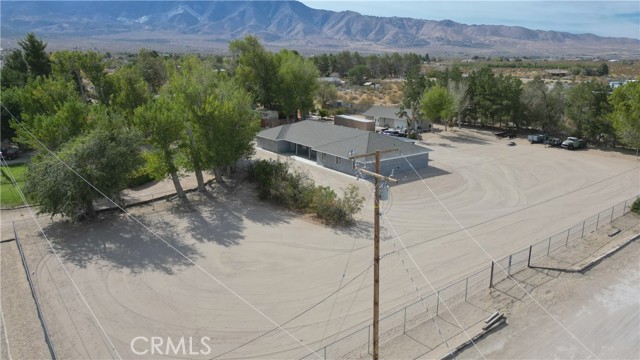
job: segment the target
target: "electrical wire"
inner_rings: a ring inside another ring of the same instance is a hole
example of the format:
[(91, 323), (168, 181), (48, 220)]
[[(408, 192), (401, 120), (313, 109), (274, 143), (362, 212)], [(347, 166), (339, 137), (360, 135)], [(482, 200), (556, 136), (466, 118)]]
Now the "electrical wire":
[(271, 318), (212, 274), (199, 265), (194, 261), (176, 248), (130, 213), (119, 204), (110, 198), (61, 159), (26, 128), (22, 122), (16, 118), (6, 106), (2, 102), (2, 106), (20, 127), (51, 155), (93, 189), (108, 201), (147, 231), (177, 253), (194, 266), (216, 282), (226, 290), (271, 323), (284, 332), (298, 343), (305, 347), (312, 352), (314, 351), (303, 343), (292, 334), (281, 326)]
[(98, 328), (100, 329), (108, 341), (111, 348), (109, 351), (112, 357), (111, 351), (112, 349), (118, 359), (122, 359), (111, 339), (95, 314), (93, 310), (75, 282), (51, 242), (48, 238), (33, 211), (24, 194), (18, 185), (4, 158), (0, 156), (3, 165), (6, 166), (6, 169), (11, 181), (35, 222), (39, 231), (43, 236), (52, 252), (60, 264), (66, 275), (68, 277), (80, 298), (89, 311)]
[(540, 303), (533, 297), (529, 291), (528, 291), (502, 267), (499, 263), (479, 242), (461, 223), (435, 193), (403, 153), (400, 150), (400, 153), (414, 171), (422, 183), (426, 187), (442, 208), (477, 246), (500, 270), (506, 274), (507, 278), (511, 279), (518, 287), (540, 307), (543, 311), (580, 345), (595, 358), (600, 359), (594, 353), (567, 328)]

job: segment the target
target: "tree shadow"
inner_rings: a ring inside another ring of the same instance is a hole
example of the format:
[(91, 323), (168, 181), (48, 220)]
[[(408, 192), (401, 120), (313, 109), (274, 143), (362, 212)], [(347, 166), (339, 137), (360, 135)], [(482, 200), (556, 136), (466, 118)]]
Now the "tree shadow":
[(457, 143), (469, 144), (482, 145), (490, 144), (490, 142), (486, 140), (476, 137), (460, 134), (456, 133), (455, 135), (451, 136), (441, 136), (444, 138), (452, 142)]
[(440, 176), (450, 175), (451, 173), (445, 170), (429, 165), (428, 167), (421, 169), (414, 170), (414, 169), (399, 171), (394, 172), (394, 178), (398, 180), (398, 182), (390, 185), (395, 186), (412, 182), (424, 180), (435, 177)]
[(113, 217), (109, 215), (103, 218), (87, 223), (73, 224), (62, 222), (52, 224), (47, 227), (46, 232), (55, 250), (62, 259), (82, 268), (86, 268), (89, 264), (104, 262), (105, 266), (114, 269), (127, 269), (134, 274), (149, 270), (173, 274), (182, 267), (189, 267), (193, 265), (187, 258), (194, 260), (202, 256), (193, 246), (184, 243), (181, 239), (181, 234), (175, 230), (175, 226), (162, 220), (146, 225), (153, 229), (154, 234), (145, 229), (133, 220), (126, 217), (120, 217), (114, 221)]

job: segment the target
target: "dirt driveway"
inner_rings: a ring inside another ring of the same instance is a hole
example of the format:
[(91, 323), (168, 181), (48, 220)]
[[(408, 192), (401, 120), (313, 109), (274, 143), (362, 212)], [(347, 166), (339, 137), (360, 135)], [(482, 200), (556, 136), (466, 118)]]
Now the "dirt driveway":
[[(30, 219), (18, 223), (36, 279), (37, 289), (61, 356), (70, 359), (97, 358), (156, 358), (164, 354), (138, 354), (131, 346), (136, 337), (195, 338), (197, 354), (177, 354), (174, 358), (296, 358), (301, 357), (369, 321), (371, 314), (371, 196), (357, 226), (351, 229), (330, 229), (300, 215), (257, 202), (246, 184), (233, 194), (215, 193), (210, 197), (193, 196), (187, 208), (164, 202), (137, 208), (132, 212), (151, 232), (125, 216), (107, 216), (91, 224), (72, 225), (44, 220), (45, 232), (92, 310), (85, 305)], [(437, 288), (488, 264), (492, 258), (512, 253), (640, 193), (640, 167), (634, 157), (596, 151), (565, 151), (517, 141), (517, 146), (506, 146), (506, 142), (472, 129), (456, 132), (427, 134), (423, 142), (432, 150), (431, 167), (421, 180), (409, 173), (399, 176), (402, 183), (392, 188), (390, 200), (384, 204), (382, 254), (392, 254), (405, 243), (419, 267), (419, 271), (402, 256), (386, 256), (382, 262), (381, 312), (389, 312), (417, 300), (416, 285), (423, 296), (431, 291), (421, 273)], [(321, 184), (343, 187), (356, 181), (350, 177), (300, 163)], [(357, 182), (366, 195), (372, 189), (369, 183)], [(210, 352), (198, 342), (208, 336)], [(283, 330), (271, 331), (275, 324), (286, 324)], [(259, 151), (258, 156), (273, 156)]]

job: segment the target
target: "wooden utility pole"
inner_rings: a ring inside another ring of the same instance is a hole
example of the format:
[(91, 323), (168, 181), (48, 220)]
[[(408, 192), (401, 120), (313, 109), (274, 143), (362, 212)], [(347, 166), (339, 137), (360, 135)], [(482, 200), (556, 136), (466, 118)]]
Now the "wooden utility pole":
[(352, 156), (351, 159), (366, 157), (375, 155), (375, 173), (367, 170), (362, 169), (358, 170), (363, 173), (374, 177), (375, 181), (374, 202), (374, 283), (373, 306), (373, 350), (372, 352), (373, 360), (378, 360), (379, 356), (379, 282), (380, 248), (380, 185), (380, 181), (397, 182), (397, 180), (380, 175), (380, 154), (399, 150), (397, 149), (388, 149), (390, 150), (376, 151), (374, 153)]

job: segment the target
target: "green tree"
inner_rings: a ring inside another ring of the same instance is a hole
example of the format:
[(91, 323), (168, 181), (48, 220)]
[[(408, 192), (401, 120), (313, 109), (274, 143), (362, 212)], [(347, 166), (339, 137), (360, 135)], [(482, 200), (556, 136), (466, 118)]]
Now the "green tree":
[(51, 66), (49, 57), (45, 50), (47, 45), (47, 44), (36, 38), (35, 33), (28, 33), (25, 39), (19, 40), (18, 44), (22, 49), (23, 56), (28, 68), (29, 76), (33, 78), (39, 76), (48, 77), (51, 73)]
[(278, 64), (279, 94), (281, 98), (278, 102), (281, 104), (281, 108), (288, 120), (291, 115), (295, 116), (297, 110), (306, 115), (313, 106), (313, 98), (318, 86), (318, 79), (319, 75), (317, 69), (311, 61), (305, 59), (299, 55), (286, 50), (283, 50), (276, 55), (276, 63)]
[(420, 104), (425, 90), (431, 86), (430, 82), (425, 77), (420, 74), (420, 67), (413, 67), (406, 75), (403, 85), (403, 91), (402, 102), (400, 108), (399, 117), (407, 119), (407, 127), (416, 131), (417, 123), (422, 117)]
[(640, 82), (637, 81), (628, 83), (615, 89), (609, 98), (609, 101), (614, 109), (609, 115), (616, 133), (625, 145), (635, 148), (637, 153), (640, 146)]
[(279, 99), (277, 75), (278, 71), (274, 56), (264, 48), (256, 37), (248, 35), (244, 39), (231, 41), (229, 45), (229, 50), (232, 55), (233, 60), (232, 73), (245, 88), (253, 96), (254, 102), (259, 104), (268, 109), (279, 110)]
[(205, 100), (199, 123), (198, 124), (206, 146), (206, 167), (214, 170), (216, 181), (222, 183), (222, 169), (234, 167), (236, 162), (242, 158), (247, 158), (254, 154), (254, 139), (260, 128), (259, 117), (252, 107), (251, 95), (230, 78), (220, 77), (212, 91)]
[(445, 126), (449, 125), (451, 120), (456, 112), (454, 105), (454, 99), (448, 92), (446, 88), (438, 85), (436, 85), (425, 92), (421, 102), (421, 110), (425, 117), (431, 120), (436, 121), (444, 120)]
[(347, 72), (347, 73), (350, 78), (352, 84), (357, 85), (362, 85), (365, 81), (366, 78), (369, 77), (369, 70), (367, 66), (365, 65), (356, 65)]
[[(467, 114), (470, 102), (468, 84), (460, 78), (460, 80), (456, 81), (451, 77), (447, 86), (447, 90), (452, 99), (453, 103), (452, 106), (454, 111), (455, 117), (457, 121), (459, 126), (461, 126), (462, 120)], [(448, 126), (453, 126), (452, 122), (450, 125)]]
[(52, 76), (63, 78), (66, 81), (73, 81), (75, 84), (81, 98), (88, 100), (96, 100), (105, 105), (109, 104), (110, 98), (113, 91), (113, 84), (106, 74), (103, 55), (92, 51), (85, 52), (77, 51), (60, 51), (52, 54)]
[(575, 131), (577, 136), (584, 136), (592, 140), (596, 140), (602, 134), (613, 134), (612, 124), (607, 116), (610, 111), (610, 106), (607, 98), (610, 90), (610, 86), (593, 81), (587, 81), (579, 84), (569, 89), (567, 93), (567, 102), (565, 108), (565, 115), (570, 121), (569, 126)]
[(163, 61), (156, 51), (146, 49), (142, 48), (139, 52), (136, 65), (139, 67), (142, 77), (149, 86), (151, 93), (157, 94), (161, 87), (168, 80), (167, 70)]
[(0, 83), (3, 90), (12, 87), (22, 87), (26, 84), (28, 76), (28, 66), (25, 60), (21, 49), (14, 49), (4, 60), (4, 64), (0, 73)]
[(535, 77), (532, 81), (524, 84), (521, 99), (524, 109), (524, 126), (533, 126), (539, 128), (544, 132), (551, 131), (557, 131), (562, 118), (564, 105), (563, 92), (563, 88), (561, 83), (556, 83), (550, 90), (540, 77)]
[(140, 72), (135, 67), (126, 66), (118, 69), (110, 78), (113, 83), (114, 89), (111, 101), (111, 105), (123, 111), (127, 114), (133, 114), (134, 110), (148, 102), (151, 97), (151, 94), (148, 85), (142, 77)]
[(317, 102), (319, 103), (321, 109), (325, 109), (325, 107), (328, 103), (336, 100), (338, 95), (336, 87), (332, 83), (326, 82), (320, 82), (315, 94)]
[(88, 118), (89, 108), (87, 104), (81, 100), (73, 84), (62, 79), (46, 78), (40, 77), (31, 81), (19, 91), (18, 97), (21, 110), (21, 125), (16, 123), (12, 125), (16, 131), (18, 142), (26, 144), (35, 149), (41, 149), (40, 143), (33, 138), (39, 139), (48, 149), (57, 150), (66, 142), (81, 134), (87, 129), (89, 122)]
[[(75, 220), (90, 219), (96, 216), (94, 201), (102, 196), (89, 183), (111, 198), (119, 201), (119, 193), (126, 185), (129, 175), (141, 165), (139, 135), (122, 126), (119, 130), (111, 131), (97, 129), (66, 143), (57, 154), (58, 159), (50, 154), (34, 158), (29, 168), (29, 174), (25, 186), (25, 193), (39, 205), (39, 212), (54, 215), (63, 215)], [(65, 164), (74, 169), (75, 173), (68, 169)]]
[(134, 122), (136, 126), (145, 136), (147, 142), (153, 147), (144, 154), (151, 174), (157, 178), (164, 178), (168, 176), (172, 179), (178, 198), (185, 200), (186, 196), (180, 183), (178, 173), (179, 169), (175, 160), (186, 143), (186, 126), (181, 111), (168, 94), (162, 94), (158, 98), (140, 107), (135, 110)]
[(473, 71), (470, 75), (471, 117), (479, 119), (483, 123), (493, 124), (498, 114), (499, 104), (498, 84), (494, 75), (490, 68), (486, 67), (479, 70)]

